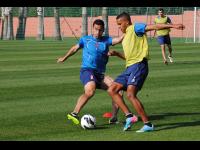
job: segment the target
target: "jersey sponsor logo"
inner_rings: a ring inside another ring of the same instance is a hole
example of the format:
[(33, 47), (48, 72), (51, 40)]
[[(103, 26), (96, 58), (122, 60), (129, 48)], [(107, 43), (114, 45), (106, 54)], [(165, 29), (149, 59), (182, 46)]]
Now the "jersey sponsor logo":
[(93, 49), (94, 48), (98, 51), (104, 52), (106, 49), (106, 44), (101, 42), (97, 42), (92, 40), (88, 41), (87, 42), (87, 48), (89, 49)]

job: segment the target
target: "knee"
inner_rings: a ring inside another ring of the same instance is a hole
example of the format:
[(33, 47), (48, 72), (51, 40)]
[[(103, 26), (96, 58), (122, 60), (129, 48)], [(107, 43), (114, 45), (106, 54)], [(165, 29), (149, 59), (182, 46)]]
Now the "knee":
[(114, 95), (116, 92), (115, 93), (115, 89), (112, 85), (111, 87), (109, 87), (107, 91), (110, 96)]
[(93, 96), (95, 93), (95, 91), (85, 91), (85, 95), (89, 98)]
[(135, 100), (136, 98), (136, 96), (132, 93), (127, 93), (127, 99), (130, 100)]

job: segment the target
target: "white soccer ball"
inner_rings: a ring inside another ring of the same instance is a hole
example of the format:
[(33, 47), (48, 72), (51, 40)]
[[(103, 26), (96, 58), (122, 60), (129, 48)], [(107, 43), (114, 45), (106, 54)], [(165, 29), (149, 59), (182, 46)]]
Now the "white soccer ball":
[(81, 121), (81, 127), (84, 129), (91, 129), (95, 128), (96, 124), (96, 118), (93, 116), (89, 114), (85, 114), (87, 115), (82, 116)]

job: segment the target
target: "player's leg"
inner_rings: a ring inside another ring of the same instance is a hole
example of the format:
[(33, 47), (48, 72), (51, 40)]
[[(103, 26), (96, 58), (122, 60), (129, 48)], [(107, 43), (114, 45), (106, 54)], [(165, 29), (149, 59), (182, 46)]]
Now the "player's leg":
[(129, 85), (127, 89), (127, 98), (131, 103), (134, 107), (139, 115), (140, 115), (143, 122), (147, 122), (149, 121), (144, 109), (144, 108), (141, 102), (137, 96), (137, 91), (138, 93), (137, 87), (133, 85)]
[(78, 99), (75, 107), (73, 111), (69, 114), (67, 116), (70, 121), (71, 119), (73, 123), (78, 124), (79, 124), (79, 119), (78, 114), (81, 110), (83, 107), (94, 94), (96, 89), (96, 80), (97, 80), (95, 76), (93, 71), (91, 70), (85, 69), (81, 69), (80, 74), (80, 79), (84, 86), (84, 92)]
[(167, 65), (168, 63), (166, 57), (166, 55), (165, 44), (161, 44), (163, 45), (160, 45), (162, 53), (163, 61), (163, 63)]
[[(137, 112), (140, 116), (146, 127), (147, 126), (149, 127), (148, 131), (153, 130), (153, 126), (149, 120), (145, 111), (143, 105), (137, 96), (138, 91), (141, 89), (144, 83), (146, 78), (148, 75), (148, 64), (147, 60), (143, 60), (143, 61), (132, 66), (132, 71), (128, 79), (127, 96), (128, 99), (131, 103)], [(146, 129), (144, 132), (147, 131)], [(136, 68), (138, 69), (135, 69)]]
[(79, 119), (78, 114), (84, 106), (88, 101), (94, 94), (96, 89), (96, 85), (94, 81), (91, 81), (87, 83), (84, 87), (84, 92), (78, 99), (75, 107), (73, 111), (72, 113), (71, 111), (71, 113), (67, 115), (69, 120), (73, 120), (71, 121), (75, 124), (79, 124)]
[(169, 53), (168, 57), (170, 62), (173, 63), (172, 49), (171, 40), (169, 35), (167, 35), (165, 40), (167, 40), (165, 42), (167, 45)]
[(96, 87), (96, 85), (94, 81), (91, 81), (87, 83), (84, 87), (84, 92), (78, 99), (77, 103), (73, 112), (76, 112), (78, 114), (80, 111), (88, 101), (91, 97), (92, 98), (95, 93)]
[(167, 65), (168, 63), (166, 58), (165, 45), (165, 41), (164, 36), (159, 36), (158, 35), (157, 40), (161, 48), (162, 55), (163, 61), (163, 63)]
[(126, 115), (130, 114), (130, 112), (128, 108), (123, 100), (121, 95), (119, 93), (120, 90), (122, 90), (123, 86), (122, 84), (116, 82), (112, 82), (114, 83), (109, 87), (108, 92), (110, 96), (111, 96), (113, 100), (122, 110), (125, 114)]
[(143, 121), (144, 125), (141, 129), (136, 131), (137, 132), (143, 132), (152, 131), (154, 130), (154, 126), (153, 125), (149, 120), (147, 115), (141, 102), (137, 96), (137, 91), (138, 93), (137, 87), (132, 85), (129, 85), (127, 89), (127, 97), (134, 107), (137, 112), (141, 117), (142, 121)]
[[(109, 124), (115, 124), (119, 123), (118, 120), (117, 115), (119, 110), (119, 106), (113, 101), (112, 102), (112, 116), (110, 120), (109, 118)], [(104, 90), (108, 90), (108, 86), (109, 88), (114, 81), (113, 78), (112, 78), (109, 76), (105, 76), (103, 82), (102, 80), (101, 88)], [(123, 100), (123, 91), (121, 91), (119, 92), (122, 97)]]
[(119, 76), (118, 77), (112, 84), (109, 88), (108, 91), (109, 95), (111, 96), (113, 101), (118, 105), (125, 115), (126, 117), (126, 122), (124, 127), (124, 131), (128, 130), (131, 126), (131, 125), (137, 121), (137, 117), (131, 113), (131, 112), (128, 107), (123, 100), (122, 97), (119, 92), (120, 91), (124, 88), (124, 85), (126, 88), (126, 77), (125, 77), (126, 75), (124, 74), (126, 71)]

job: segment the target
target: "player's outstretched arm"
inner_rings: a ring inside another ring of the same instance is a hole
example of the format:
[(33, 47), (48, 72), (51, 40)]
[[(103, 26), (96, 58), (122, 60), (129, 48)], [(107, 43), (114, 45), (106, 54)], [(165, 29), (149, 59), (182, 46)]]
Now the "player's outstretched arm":
[(115, 45), (122, 42), (123, 39), (125, 34), (122, 34), (121, 36), (113, 38), (112, 43), (112, 45)]
[(116, 56), (124, 60), (125, 60), (125, 58), (124, 54), (121, 53), (114, 50), (109, 50), (108, 55), (109, 56)]
[(66, 54), (66, 55), (57, 59), (57, 63), (62, 63), (66, 60), (71, 56), (75, 54), (79, 49), (80, 47), (78, 43), (77, 45), (76, 45), (72, 47), (71, 48)]
[(182, 24), (158, 24), (154, 25), (147, 25), (145, 29), (146, 32), (154, 30), (159, 30), (173, 28), (181, 30), (184, 30), (185, 28), (186, 27)]

